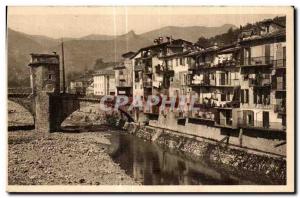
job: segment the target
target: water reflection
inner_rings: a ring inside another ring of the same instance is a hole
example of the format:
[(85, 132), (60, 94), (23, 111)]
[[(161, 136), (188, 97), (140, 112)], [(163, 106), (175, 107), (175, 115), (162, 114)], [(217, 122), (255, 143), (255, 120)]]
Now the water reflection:
[(207, 162), (198, 161), (196, 162), (179, 155), (166, 151), (157, 145), (152, 143), (147, 142), (131, 135), (118, 133), (113, 133), (110, 138), (112, 142), (112, 146), (110, 148), (110, 154), (115, 162), (120, 164), (121, 168), (125, 170), (127, 174), (146, 185), (209, 185), (226, 184), (230, 185), (239, 184), (251, 184), (251, 182), (240, 179), (232, 175), (211, 168)]

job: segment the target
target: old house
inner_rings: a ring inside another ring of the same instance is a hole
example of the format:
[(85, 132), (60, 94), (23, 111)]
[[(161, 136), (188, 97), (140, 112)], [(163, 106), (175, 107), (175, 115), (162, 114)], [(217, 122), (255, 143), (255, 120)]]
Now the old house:
[[(191, 43), (187, 41), (180, 39), (175, 40), (170, 37), (164, 38), (161, 37), (155, 40), (155, 44), (150, 46), (145, 47), (139, 50), (132, 58), (134, 64), (133, 69), (134, 70), (133, 77), (133, 94), (136, 96), (140, 96), (146, 101), (149, 95), (169, 95), (170, 78), (175, 74), (173, 67), (172, 57), (178, 55), (177, 57), (183, 53), (186, 48), (185, 45), (191, 45)], [(154, 108), (144, 112), (144, 113), (149, 114), (154, 114), (158, 116), (159, 112), (158, 106)], [(185, 59), (183, 57), (180, 66), (186, 65)], [(178, 75), (179, 70), (176, 69)], [(180, 87), (177, 88), (180, 89)]]
[(124, 95), (132, 97), (133, 91), (133, 67), (131, 57), (135, 55), (135, 53), (133, 52), (128, 52), (122, 55), (122, 57), (123, 59), (120, 64), (116, 65), (114, 68), (115, 72), (116, 88), (116, 95)]
[(285, 28), (281, 25), (269, 20), (266, 20), (259, 23), (259, 31), (252, 35), (241, 38), (240, 43), (242, 49), (241, 76), (241, 111), (239, 117), (239, 123), (240, 127), (273, 130), (284, 130), (286, 121), (285, 109), (286, 95), (285, 91), (286, 81), (285, 77), (286, 71), (286, 57)]
[(115, 95), (116, 89), (115, 77), (115, 73), (114, 70), (98, 70), (100, 71), (96, 71), (93, 76), (94, 86), (94, 95), (98, 96), (107, 95)]
[(91, 75), (87, 75), (85, 74), (74, 80), (70, 81), (70, 87), (69, 92), (73, 94), (77, 94), (86, 95), (90, 94), (88, 90), (89, 87), (92, 86), (93, 82), (93, 77)]
[(189, 114), (189, 120), (212, 125), (216, 121), (217, 125), (231, 126), (232, 115), (231, 108), (234, 107), (238, 107), (237, 96), (239, 92), (239, 69), (238, 65), (239, 53), (239, 49), (234, 43), (233, 45), (227, 46), (221, 48), (215, 45), (202, 50), (191, 53), (190, 56), (194, 56), (195, 62), (190, 69), (189, 78), (189, 84), (192, 89), (192, 92), (197, 98), (195, 106), (200, 108), (197, 112), (194, 111)]

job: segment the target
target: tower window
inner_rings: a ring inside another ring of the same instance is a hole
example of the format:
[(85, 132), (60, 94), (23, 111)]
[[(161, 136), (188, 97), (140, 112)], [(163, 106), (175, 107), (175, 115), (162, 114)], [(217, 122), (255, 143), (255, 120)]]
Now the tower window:
[(51, 74), (49, 74), (48, 77), (49, 80), (53, 80), (53, 75)]

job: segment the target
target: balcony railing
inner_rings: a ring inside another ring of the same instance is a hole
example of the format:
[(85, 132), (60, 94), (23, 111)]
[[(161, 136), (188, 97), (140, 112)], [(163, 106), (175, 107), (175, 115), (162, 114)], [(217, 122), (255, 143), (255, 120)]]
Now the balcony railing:
[(239, 86), (240, 84), (239, 83), (239, 79), (233, 79), (229, 80), (225, 81), (227, 80), (221, 80), (220, 78), (219, 82), (219, 86)]
[(274, 104), (274, 112), (277, 113), (282, 114), (286, 114), (286, 107), (280, 104), (276, 104), (275, 106)]
[(152, 74), (152, 68), (145, 68), (143, 72), (146, 74)]
[(273, 63), (274, 67), (277, 68), (286, 68), (286, 59), (277, 59), (279, 60), (274, 60)]
[(118, 81), (116, 85), (118, 87), (131, 87), (133, 86), (129, 83), (125, 81)]
[(268, 65), (272, 65), (273, 63), (273, 56), (263, 56), (259, 57), (252, 57), (248, 58), (250, 57), (245, 58), (243, 62), (243, 66), (255, 66)]
[(278, 91), (285, 91), (286, 89), (286, 83), (282, 82), (276, 82), (278, 83), (273, 83), (272, 86), (273, 90)]
[(269, 78), (261, 78), (263, 79), (255, 78), (256, 79), (251, 78), (250, 80), (249, 78), (249, 86), (252, 87), (256, 86), (261, 87), (270, 86), (271, 84), (271, 79)]
[(142, 71), (144, 67), (144, 64), (137, 64), (139, 65), (135, 65), (134, 70), (135, 71)]
[(150, 81), (144, 81), (143, 84), (144, 87), (149, 87), (147, 88), (152, 87), (152, 82)]

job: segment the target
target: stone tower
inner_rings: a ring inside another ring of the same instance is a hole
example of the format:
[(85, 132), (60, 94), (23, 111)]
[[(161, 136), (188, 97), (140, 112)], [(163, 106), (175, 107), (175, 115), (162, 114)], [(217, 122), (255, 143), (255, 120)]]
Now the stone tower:
[(55, 96), (60, 94), (60, 80), (59, 55), (55, 54), (31, 54), (31, 60), (29, 64), (30, 68), (31, 86), (34, 99), (35, 107), (35, 123), (36, 131), (39, 133), (43, 132), (47, 133), (47, 132), (51, 131), (50, 120), (50, 114), (51, 108), (50, 101), (51, 97)]

